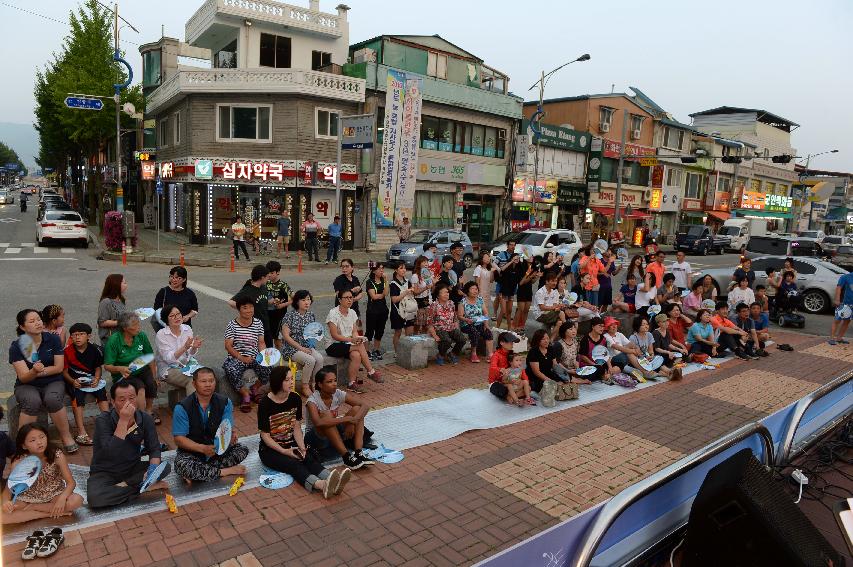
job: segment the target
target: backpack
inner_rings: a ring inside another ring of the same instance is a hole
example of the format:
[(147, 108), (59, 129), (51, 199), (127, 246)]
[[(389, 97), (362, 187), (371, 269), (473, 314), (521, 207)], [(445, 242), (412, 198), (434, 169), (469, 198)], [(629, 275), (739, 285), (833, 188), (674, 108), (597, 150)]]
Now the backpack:
[[(415, 320), (418, 309), (418, 303), (412, 295), (407, 295), (396, 303), (392, 303), (397, 311), (398, 315), (405, 321)], [(397, 286), (402, 294), (403, 288), (397, 281), (392, 279), (391, 283)]]

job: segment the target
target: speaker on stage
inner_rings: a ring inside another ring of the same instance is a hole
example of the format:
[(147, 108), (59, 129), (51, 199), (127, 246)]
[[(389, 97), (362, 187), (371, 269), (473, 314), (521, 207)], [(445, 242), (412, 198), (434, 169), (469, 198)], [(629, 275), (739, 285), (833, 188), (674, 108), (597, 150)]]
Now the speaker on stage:
[(753, 455), (752, 450), (744, 449), (712, 468), (708, 473), (692, 505), (687, 532), (682, 566), (745, 567), (842, 567), (845, 561), (834, 549), (794, 503), (792, 498), (779, 483), (773, 480), (771, 474)]

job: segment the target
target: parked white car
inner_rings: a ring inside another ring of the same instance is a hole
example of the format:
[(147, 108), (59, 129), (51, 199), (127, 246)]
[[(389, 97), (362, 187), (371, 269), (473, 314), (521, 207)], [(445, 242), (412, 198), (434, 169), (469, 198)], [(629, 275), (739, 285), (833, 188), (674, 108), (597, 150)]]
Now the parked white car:
[[(557, 252), (570, 259), (584, 246), (580, 238), (574, 231), (566, 229), (529, 229), (522, 232), (518, 235), (517, 246), (522, 245), (535, 257), (543, 257), (546, 252), (558, 248)], [(492, 250), (493, 255), (506, 250), (506, 242), (495, 246)]]
[(51, 242), (71, 242), (81, 244), (84, 248), (88, 247), (88, 235), (87, 226), (80, 214), (74, 211), (58, 210), (48, 210), (40, 220), (36, 222), (36, 239), (38, 244), (42, 245)]

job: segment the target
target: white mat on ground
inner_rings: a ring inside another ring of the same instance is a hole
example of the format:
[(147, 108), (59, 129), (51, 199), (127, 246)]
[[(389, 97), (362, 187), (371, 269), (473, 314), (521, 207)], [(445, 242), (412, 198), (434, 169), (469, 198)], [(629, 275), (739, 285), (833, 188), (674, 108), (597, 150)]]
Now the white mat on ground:
[[(378, 410), (368, 413), (365, 424), (375, 432), (373, 443), (382, 444), (391, 449), (404, 450), (449, 439), (470, 430), (495, 428), (512, 424), (654, 386), (667, 381), (662, 378), (657, 381), (647, 381), (632, 389), (598, 383), (580, 386), (580, 399), (558, 403), (552, 409), (541, 406), (511, 406), (483, 389), (467, 389), (452, 395)], [(22, 541), (35, 529), (58, 526), (66, 530), (78, 529), (167, 509), (163, 491), (156, 491), (142, 495), (132, 503), (111, 509), (93, 510), (85, 506), (72, 517), (58, 520), (46, 520), (20, 525), (3, 526), (3, 546)], [(178, 507), (197, 501), (226, 495), (236, 477), (231, 477), (210, 483), (198, 483), (188, 486), (174, 472), (166, 478)], [(259, 486), (259, 477), (265, 472), (258, 455), (259, 435), (240, 438), (240, 442), (249, 448), (249, 454), (243, 464), (248, 469), (242, 491)], [(85, 498), (89, 467), (71, 464), (71, 469), (77, 484), (76, 492)], [(705, 369), (702, 365), (689, 364), (682, 370), (685, 375)], [(174, 463), (175, 451), (167, 451), (162, 457)], [(726, 359), (710, 359), (711, 364), (718, 365)]]

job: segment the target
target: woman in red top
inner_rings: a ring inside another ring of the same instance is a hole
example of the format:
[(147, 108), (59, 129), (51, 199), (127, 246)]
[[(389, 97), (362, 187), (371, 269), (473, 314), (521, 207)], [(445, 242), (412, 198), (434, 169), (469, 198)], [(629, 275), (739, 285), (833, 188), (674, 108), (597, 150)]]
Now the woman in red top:
[(316, 222), (312, 213), (308, 213), (306, 219), (301, 226), (301, 232), (303, 236), (305, 249), (308, 255), (309, 262), (312, 258), (315, 262), (319, 262), (319, 243), (318, 239), (321, 226)]
[(669, 325), (668, 330), (672, 340), (682, 344), (686, 344), (686, 331), (693, 322), (690, 318), (683, 314), (681, 308), (678, 304), (671, 304), (671, 307), (668, 313), (669, 317)]

